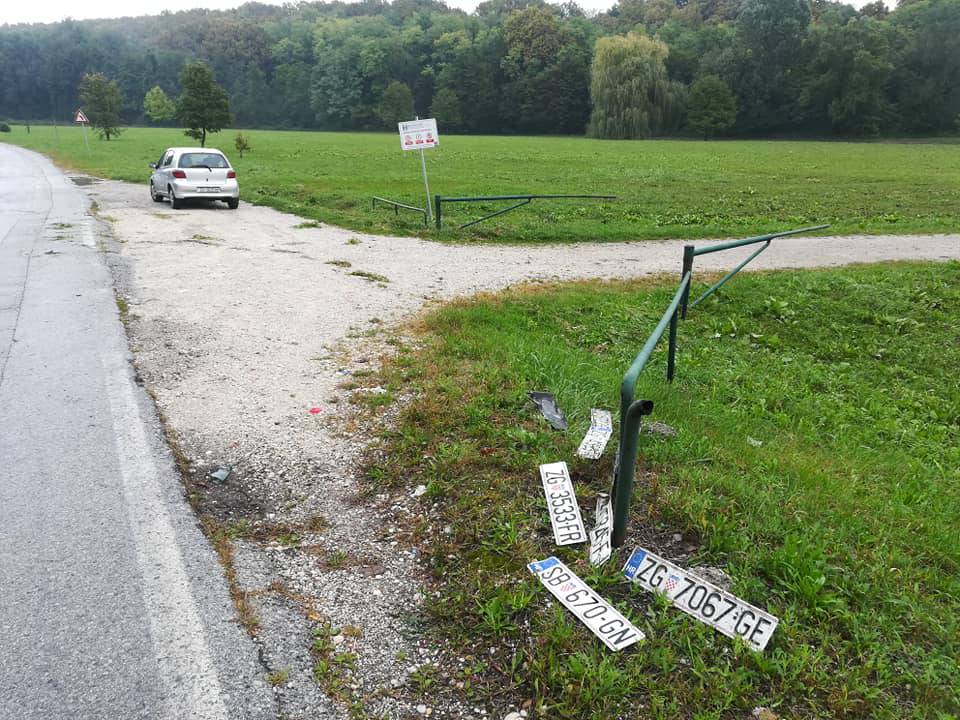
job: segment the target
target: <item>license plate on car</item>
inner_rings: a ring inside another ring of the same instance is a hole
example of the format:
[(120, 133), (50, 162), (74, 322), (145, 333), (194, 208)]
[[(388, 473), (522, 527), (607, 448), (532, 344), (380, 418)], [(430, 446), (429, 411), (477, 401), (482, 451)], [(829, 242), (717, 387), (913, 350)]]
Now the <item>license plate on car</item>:
[(540, 473), (556, 544), (562, 546), (586, 542), (588, 539), (566, 463), (557, 462), (539, 466)]
[(649, 591), (663, 594), (677, 608), (732, 638), (740, 637), (755, 650), (763, 651), (779, 622), (777, 618), (706, 581), (689, 571), (683, 569), (642, 548), (637, 548), (626, 563), (623, 572), (628, 579)]
[(198, 187), (196, 192), (207, 193), (220, 192), (220, 187)]
[(543, 585), (571, 612), (579, 619), (611, 650), (618, 651), (645, 638), (643, 632), (634, 626), (618, 611), (598, 595), (556, 557), (550, 557), (544, 560), (531, 563), (527, 566), (540, 580)]

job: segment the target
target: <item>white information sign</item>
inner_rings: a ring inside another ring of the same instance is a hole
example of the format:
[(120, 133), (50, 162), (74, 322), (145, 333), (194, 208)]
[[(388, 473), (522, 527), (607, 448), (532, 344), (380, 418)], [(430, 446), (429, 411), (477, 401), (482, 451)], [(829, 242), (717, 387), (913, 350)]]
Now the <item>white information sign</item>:
[(398, 123), (402, 150), (422, 150), (439, 146), (439, 140), (436, 119), (427, 119), (403, 122)]
[(595, 409), (591, 409), (591, 426), (581, 442), (576, 454), (581, 458), (595, 460), (600, 458), (612, 434), (612, 417), (610, 411)]
[(556, 557), (550, 557), (541, 561), (530, 563), (528, 567), (560, 602), (583, 623), (611, 650), (618, 651), (645, 638), (643, 632), (631, 624), (624, 616), (598, 595)]
[(556, 543), (561, 546), (582, 543), (588, 539), (566, 463), (558, 462), (539, 466), (543, 486)]
[(612, 535), (613, 514), (612, 505), (609, 495), (603, 493), (597, 498), (596, 513), (596, 524), (590, 534), (591, 544), (589, 554), (589, 560), (592, 566), (601, 566), (610, 558), (612, 551), (611, 539)]
[(624, 567), (624, 576), (649, 591), (663, 594), (674, 606), (731, 638), (740, 637), (755, 650), (763, 651), (779, 622), (777, 618), (693, 574), (641, 548), (637, 548)]

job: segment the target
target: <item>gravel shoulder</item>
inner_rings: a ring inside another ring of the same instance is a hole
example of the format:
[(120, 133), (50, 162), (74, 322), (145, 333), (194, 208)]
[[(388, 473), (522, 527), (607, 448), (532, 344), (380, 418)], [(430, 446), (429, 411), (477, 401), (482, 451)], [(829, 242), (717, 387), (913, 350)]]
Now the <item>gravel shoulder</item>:
[[(194, 504), (220, 528), (235, 574), (235, 592), (257, 620), (251, 626), (285, 718), (348, 717), (347, 705), (360, 701), (369, 712), (386, 716), (483, 717), (491, 708), (418, 708), (405, 689), (423, 665), (435, 662), (442, 651), (417, 633), (417, 559), (401, 540), (404, 516), (418, 512), (420, 499), (408, 496), (359, 499), (357, 467), (370, 433), (350, 402), (351, 383), (369, 372), (393, 339), (398, 324), (432, 303), (521, 283), (589, 278), (622, 278), (679, 271), (682, 242), (605, 243), (538, 247), (454, 246), (407, 238), (364, 235), (328, 226), (298, 228), (301, 218), (244, 203), (234, 212), (221, 204), (192, 206), (180, 212), (150, 201), (144, 185), (79, 180), (111, 225), (116, 241), (113, 263), (117, 292), (127, 300), (128, 333), (138, 369), (174, 436)], [(809, 267), (893, 259), (960, 260), (960, 236), (790, 238), (774, 244), (750, 268)], [(698, 257), (697, 270), (730, 268), (750, 251)], [(210, 471), (230, 467), (225, 483), (209, 478)], [(318, 660), (331, 670), (313, 677)]]

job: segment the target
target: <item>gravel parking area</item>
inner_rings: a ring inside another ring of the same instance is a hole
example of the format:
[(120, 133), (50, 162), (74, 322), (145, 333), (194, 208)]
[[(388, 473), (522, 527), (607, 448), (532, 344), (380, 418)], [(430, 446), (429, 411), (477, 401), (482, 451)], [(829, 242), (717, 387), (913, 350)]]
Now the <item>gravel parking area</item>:
[[(152, 393), (179, 448), (194, 503), (217, 531), (239, 601), (246, 608), (284, 718), (347, 717), (348, 704), (361, 701), (369, 712), (386, 716), (486, 717), (501, 709), (480, 707), (432, 708), (404, 691), (442, 651), (418, 637), (417, 559), (402, 540), (403, 517), (417, 512), (422, 501), (411, 490), (401, 496), (359, 499), (356, 470), (369, 434), (350, 402), (351, 383), (363, 378), (390, 346), (398, 324), (430, 303), (528, 281), (626, 277), (679, 270), (682, 242), (563, 245), (546, 247), (452, 246), (413, 239), (364, 235), (328, 226), (300, 227), (301, 218), (244, 203), (234, 212), (222, 204), (192, 206), (180, 211), (150, 201), (146, 187), (115, 182), (79, 180), (114, 229), (115, 242), (108, 249), (140, 376)], [(750, 268), (819, 266), (888, 259), (960, 259), (960, 236), (900, 237), (792, 238), (773, 245)], [(699, 257), (697, 269), (732, 267), (746, 252)], [(210, 477), (210, 472), (230, 468), (225, 482)]]

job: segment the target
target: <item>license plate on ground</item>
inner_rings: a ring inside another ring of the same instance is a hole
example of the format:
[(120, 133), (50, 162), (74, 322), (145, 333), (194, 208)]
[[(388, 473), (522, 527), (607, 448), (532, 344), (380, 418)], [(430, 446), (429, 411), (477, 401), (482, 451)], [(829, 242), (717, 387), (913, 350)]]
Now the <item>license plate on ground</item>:
[(647, 590), (665, 595), (674, 606), (731, 638), (740, 637), (755, 650), (763, 651), (779, 622), (777, 618), (706, 581), (689, 571), (683, 569), (642, 548), (637, 548), (627, 562), (623, 571), (627, 578)]
[(598, 595), (556, 557), (550, 557), (541, 561), (530, 563), (528, 567), (560, 602), (582, 622), (611, 650), (618, 651), (645, 638), (644, 633), (634, 626), (618, 611)]
[(591, 409), (591, 426), (582, 441), (577, 451), (577, 455), (582, 458), (595, 460), (600, 458), (612, 433), (612, 417), (610, 411), (595, 409)]
[(220, 191), (220, 187), (198, 187), (196, 190), (201, 193), (211, 193)]
[(539, 466), (540, 473), (556, 544), (562, 546), (586, 542), (588, 539), (566, 463), (558, 462)]

